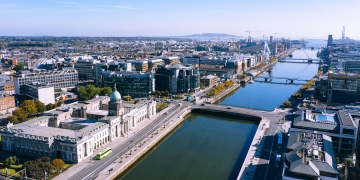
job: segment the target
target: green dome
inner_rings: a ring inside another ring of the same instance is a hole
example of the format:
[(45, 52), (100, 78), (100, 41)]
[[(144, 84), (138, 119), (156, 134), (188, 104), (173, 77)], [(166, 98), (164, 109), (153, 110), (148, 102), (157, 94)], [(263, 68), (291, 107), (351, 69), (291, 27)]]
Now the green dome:
[(113, 91), (110, 97), (113, 101), (114, 98), (114, 100), (118, 100), (122, 98), (121, 97), (120, 93), (116, 90), (114, 91)]

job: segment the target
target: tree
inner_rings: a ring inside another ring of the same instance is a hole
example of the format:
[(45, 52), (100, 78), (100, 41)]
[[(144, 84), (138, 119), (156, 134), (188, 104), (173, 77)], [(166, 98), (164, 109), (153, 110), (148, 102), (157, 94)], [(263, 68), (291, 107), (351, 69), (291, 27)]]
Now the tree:
[(50, 110), (56, 108), (57, 107), (56, 104), (55, 104), (50, 103), (46, 105), (46, 110)]
[(14, 68), (15, 71), (24, 70), (24, 67), (25, 65), (21, 63), (19, 64), (17, 64)]
[(200, 82), (200, 89), (205, 89), (206, 88), (202, 82)]
[(140, 99), (136, 99), (134, 102), (134, 104), (136, 104), (140, 102)]
[(286, 100), (283, 104), (283, 106), (288, 107), (288, 108), (292, 106), (292, 103), (291, 102), (287, 100), (287, 102)]
[(9, 116), (8, 115), (7, 120), (14, 124), (17, 124), (18, 122), (18, 118), (19, 117), (15, 116), (11, 115), (13, 116)]
[(12, 165), (16, 163), (17, 157), (15, 156), (11, 156), (7, 158), (6, 158), (4, 162), (4, 165), (8, 166)]
[(49, 157), (43, 157), (35, 160), (24, 162), (24, 168), (26, 168), (26, 172), (28, 177), (34, 178), (37, 179), (42, 179), (45, 175), (45, 171), (48, 173), (52, 172), (53, 168), (53, 166)]
[(24, 108), (23, 109), (28, 115), (37, 113), (37, 110), (35, 102), (32, 100), (25, 100), (20, 106), (20, 108)]
[(46, 107), (45, 104), (40, 101), (41, 100), (35, 99), (34, 101), (37, 111), (37, 113), (41, 113), (45, 111), (46, 111)]
[(100, 94), (102, 96), (106, 96), (104, 95), (110, 96), (112, 92), (112, 88), (110, 87), (105, 87), (101, 89)]
[(58, 107), (60, 107), (63, 103), (63, 101), (58, 101), (56, 105)]
[(15, 116), (18, 118), (19, 122), (24, 122), (28, 120), (28, 114), (25, 110), (24, 112), (24, 109), (20, 107), (21, 108), (16, 109), (12, 112), (14, 117)]
[[(85, 86), (80, 86), (78, 90), (78, 97), (80, 100), (84, 100), (84, 101), (88, 100), (92, 98), (96, 95), (100, 94), (101, 90), (101, 88), (98, 88), (93, 85), (89, 84)], [(106, 93), (105, 91), (107, 91), (106, 89), (104, 92)]]
[(164, 96), (169, 97), (170, 94), (169, 91), (165, 91), (164, 94)]
[(52, 162), (53, 167), (56, 172), (60, 171), (63, 167), (64, 169), (65, 163), (62, 159), (54, 159)]

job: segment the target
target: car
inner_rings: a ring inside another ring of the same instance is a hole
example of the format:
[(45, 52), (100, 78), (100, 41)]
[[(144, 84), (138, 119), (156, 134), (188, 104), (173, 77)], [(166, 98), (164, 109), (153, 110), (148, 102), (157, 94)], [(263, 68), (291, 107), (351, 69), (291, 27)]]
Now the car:
[(232, 109), (232, 107), (231, 106), (227, 106), (226, 109)]
[(201, 106), (205, 106), (204, 102), (203, 104), (202, 102)]

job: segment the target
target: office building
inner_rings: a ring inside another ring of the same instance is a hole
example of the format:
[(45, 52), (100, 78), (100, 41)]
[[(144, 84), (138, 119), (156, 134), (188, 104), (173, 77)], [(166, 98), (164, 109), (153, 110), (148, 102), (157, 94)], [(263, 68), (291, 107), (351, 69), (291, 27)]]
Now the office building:
[(131, 96), (133, 98), (149, 97), (151, 94), (151, 92), (155, 91), (155, 81), (154, 74), (152, 73), (130, 72), (122, 71), (103, 71), (101, 80), (102, 86), (107, 86), (111, 87), (115, 84), (120, 93), (127, 96)]
[(67, 88), (72, 88), (77, 86), (78, 84), (78, 75), (77, 70), (69, 68), (71, 69), (60, 70), (46, 71), (36, 72), (30, 73), (32, 72), (22, 72), (24, 73), (14, 75), (14, 79), (15, 91), (16, 94), (24, 94), (24, 86), (25, 84), (29, 84), (34, 82), (47, 85), (52, 86), (56, 89)]
[(88, 80), (95, 80), (96, 78), (96, 64), (100, 63), (100, 61), (98, 60), (79, 60), (75, 63), (74, 64), (74, 69), (78, 72), (79, 80), (83, 80), (81, 81)]
[(181, 93), (187, 93), (191, 91), (198, 91), (200, 88), (200, 74), (198, 69), (191, 66), (190, 65), (184, 66), (180, 64), (160, 66), (158, 69), (155, 74), (155, 86), (156, 90), (163, 91), (169, 91), (169, 92), (174, 94)]
[(332, 73), (328, 73), (328, 85), (327, 100), (327, 104), (330, 105), (335, 105), (348, 104), (355, 103), (360, 101), (360, 75), (356, 73), (340, 72), (336, 72)]
[(200, 79), (200, 84), (201, 82), (204, 86), (208, 87), (212, 87), (218, 83), (219, 79), (217, 76), (211, 75), (207, 75), (209, 76), (205, 76)]
[(29, 84), (27, 84), (23, 85), (24, 89), (24, 94), (33, 99), (37, 99), (46, 105), (50, 103), (54, 104), (55, 102), (55, 100), (54, 87), (46, 85), (47, 84), (31, 83)]

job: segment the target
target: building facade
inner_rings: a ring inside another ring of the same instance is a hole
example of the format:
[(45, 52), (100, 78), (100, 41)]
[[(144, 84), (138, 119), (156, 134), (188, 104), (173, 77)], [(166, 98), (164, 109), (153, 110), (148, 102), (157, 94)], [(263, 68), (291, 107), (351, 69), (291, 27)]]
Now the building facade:
[[(133, 105), (122, 104), (120, 93), (115, 89), (110, 98), (106, 96), (101, 96), (85, 102), (80, 102), (43, 113), (44, 115), (19, 124), (9, 124), (0, 130), (2, 147), (3, 150), (9, 151), (28, 156), (37, 157), (47, 156), (51, 158), (60, 158), (67, 162), (80, 162), (90, 157), (95, 157), (94, 150), (100, 150), (108, 146), (108, 143), (124, 137), (126, 134), (143, 121), (156, 115), (156, 102), (145, 100), (137, 104)], [(106, 109), (108, 107), (112, 108)]]
[(24, 94), (31, 98), (36, 99), (37, 99), (46, 105), (50, 103), (54, 104), (55, 102), (55, 100), (54, 87), (46, 85), (35, 83), (31, 83), (33, 84), (25, 84), (24, 87)]
[(174, 94), (181, 93), (187, 93), (191, 91), (198, 91), (200, 88), (200, 74), (198, 69), (191, 66), (190, 65), (184, 66), (180, 64), (176, 64), (170, 66), (168, 65), (159, 67), (155, 74), (155, 79), (156, 79), (155, 83), (156, 85), (155, 86), (156, 90), (163, 91), (169, 91), (169, 92)]
[(200, 81), (204, 86), (208, 87), (212, 87), (218, 83), (219, 79), (217, 76), (209, 75), (207, 76), (205, 76), (200, 79)]
[(107, 86), (111, 87), (115, 84), (120, 93), (135, 98), (150, 97), (151, 93), (151, 92), (155, 91), (155, 81), (154, 74), (152, 73), (131, 72), (117, 71), (115, 72), (106, 71), (102, 72), (102, 86)]
[(78, 84), (78, 74), (76, 70), (74, 69), (69, 69), (67, 70), (60, 70), (48, 71), (32, 73), (29, 72), (27, 73), (18, 74), (14, 75), (14, 79), (15, 91), (16, 94), (24, 94), (24, 86), (25, 84), (29, 84), (34, 82), (49, 85), (54, 87), (54, 89), (69, 88), (76, 87)]
[(14, 96), (4, 95), (5, 96), (0, 96), (0, 111), (9, 110), (7, 109), (15, 108), (15, 100)]
[(78, 72), (79, 80), (95, 80), (96, 78), (96, 64), (100, 63), (100, 61), (96, 60), (79, 60), (75, 63), (74, 64), (74, 69)]

